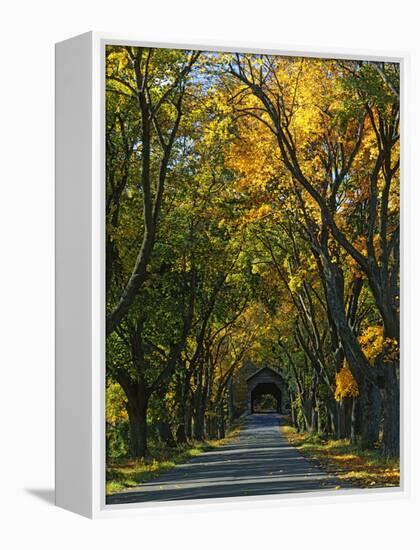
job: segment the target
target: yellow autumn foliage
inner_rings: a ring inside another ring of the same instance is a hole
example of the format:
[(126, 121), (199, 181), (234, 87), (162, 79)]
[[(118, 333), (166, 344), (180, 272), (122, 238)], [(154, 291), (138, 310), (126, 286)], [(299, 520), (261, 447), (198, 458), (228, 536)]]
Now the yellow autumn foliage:
[(122, 421), (127, 419), (128, 417), (127, 411), (125, 405), (126, 401), (126, 397), (121, 387), (118, 383), (114, 382), (109, 382), (107, 386), (106, 395), (106, 419), (107, 423), (111, 425), (115, 425)]
[(270, 205), (266, 204), (264, 204), (258, 208), (250, 209), (247, 217), (249, 221), (254, 222), (252, 221), (257, 221), (262, 219), (269, 215), (271, 213), (271, 209)]
[(336, 401), (340, 401), (346, 397), (355, 397), (359, 395), (359, 389), (356, 381), (353, 376), (346, 361), (340, 371), (336, 375), (336, 382), (335, 397)]
[(399, 352), (399, 346), (396, 340), (389, 338), (384, 338), (383, 333), (383, 327), (374, 325), (367, 328), (366, 329), (359, 338), (360, 343), (363, 351), (370, 363), (373, 365), (375, 361), (380, 354), (383, 354), (383, 362), (390, 362), (398, 360)]
[(366, 357), (372, 365), (376, 358), (382, 353), (383, 349), (384, 342), (383, 333), (383, 326), (374, 325), (366, 328), (359, 338), (360, 343), (363, 351)]

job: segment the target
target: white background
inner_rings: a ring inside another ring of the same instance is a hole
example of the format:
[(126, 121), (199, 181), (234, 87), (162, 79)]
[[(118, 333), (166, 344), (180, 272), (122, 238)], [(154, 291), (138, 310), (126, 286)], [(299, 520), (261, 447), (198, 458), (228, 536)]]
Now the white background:
[[(1, 376), (0, 381), (0, 545), (5, 549), (24, 548), (125, 548), (177, 549), (274, 548), (288, 544), (295, 549), (364, 548), (416, 548), (420, 538), (418, 531), (420, 515), (419, 476), (415, 468), (419, 463), (419, 377), (415, 345), (418, 340), (419, 220), (419, 144), (420, 59), (419, 20), (414, 1), (360, 0), (345, 2), (322, 0), (315, 1), (183, 0), (107, 0), (15, 1), (2, 4), (1, 24), (0, 179), (0, 325)], [(407, 114), (408, 124), (410, 179), (406, 181), (409, 194), (407, 216), (411, 217), (405, 260), (408, 271), (410, 312), (405, 334), (407, 343), (406, 368), (410, 370), (411, 404), (410, 409), (412, 464), (411, 497), (395, 500), (358, 498), (356, 503), (341, 497), (339, 504), (315, 504), (303, 499), (293, 505), (245, 506), (222, 510), (217, 506), (189, 508), (181, 514), (176, 508), (135, 517), (92, 522), (51, 506), (53, 482), (54, 294), (53, 243), (54, 43), (87, 30), (99, 30), (134, 38), (203, 43), (208, 41), (275, 44), (279, 47), (298, 46), (308, 49), (369, 49), (391, 53), (406, 52), (411, 54), (410, 102)]]

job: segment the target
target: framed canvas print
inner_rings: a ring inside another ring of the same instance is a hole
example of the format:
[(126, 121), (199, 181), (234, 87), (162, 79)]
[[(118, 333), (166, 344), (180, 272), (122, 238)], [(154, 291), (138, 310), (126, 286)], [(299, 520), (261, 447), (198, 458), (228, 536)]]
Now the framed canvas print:
[(56, 45), (56, 241), (57, 245), (56, 504), (90, 517), (159, 504), (289, 498), (301, 495), (343, 498), (355, 492), (362, 495), (403, 491), (400, 473), (403, 448), (404, 372), (401, 368), (401, 270), (400, 265), (401, 117), (404, 57), (235, 46), (155, 44), (88, 33)]

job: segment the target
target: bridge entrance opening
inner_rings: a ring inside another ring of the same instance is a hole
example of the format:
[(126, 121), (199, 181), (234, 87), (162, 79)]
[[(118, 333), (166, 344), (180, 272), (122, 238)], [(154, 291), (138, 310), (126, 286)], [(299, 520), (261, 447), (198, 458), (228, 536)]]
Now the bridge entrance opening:
[(281, 392), (277, 385), (273, 383), (259, 383), (251, 392), (251, 414), (258, 413), (266, 413), (281, 412)]

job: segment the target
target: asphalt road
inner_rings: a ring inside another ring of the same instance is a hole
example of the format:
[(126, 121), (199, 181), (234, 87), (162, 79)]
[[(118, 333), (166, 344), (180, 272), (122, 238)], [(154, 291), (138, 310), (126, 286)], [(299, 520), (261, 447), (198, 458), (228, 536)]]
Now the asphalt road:
[(238, 437), (229, 444), (204, 453), (151, 481), (107, 497), (107, 504), (131, 503), (151, 501), (169, 501), (178, 500), (278, 494), (330, 489), (339, 485), (337, 479), (311, 464), (293, 447), (289, 444), (279, 428), (280, 418), (277, 414), (254, 414), (246, 418), (244, 427)]

